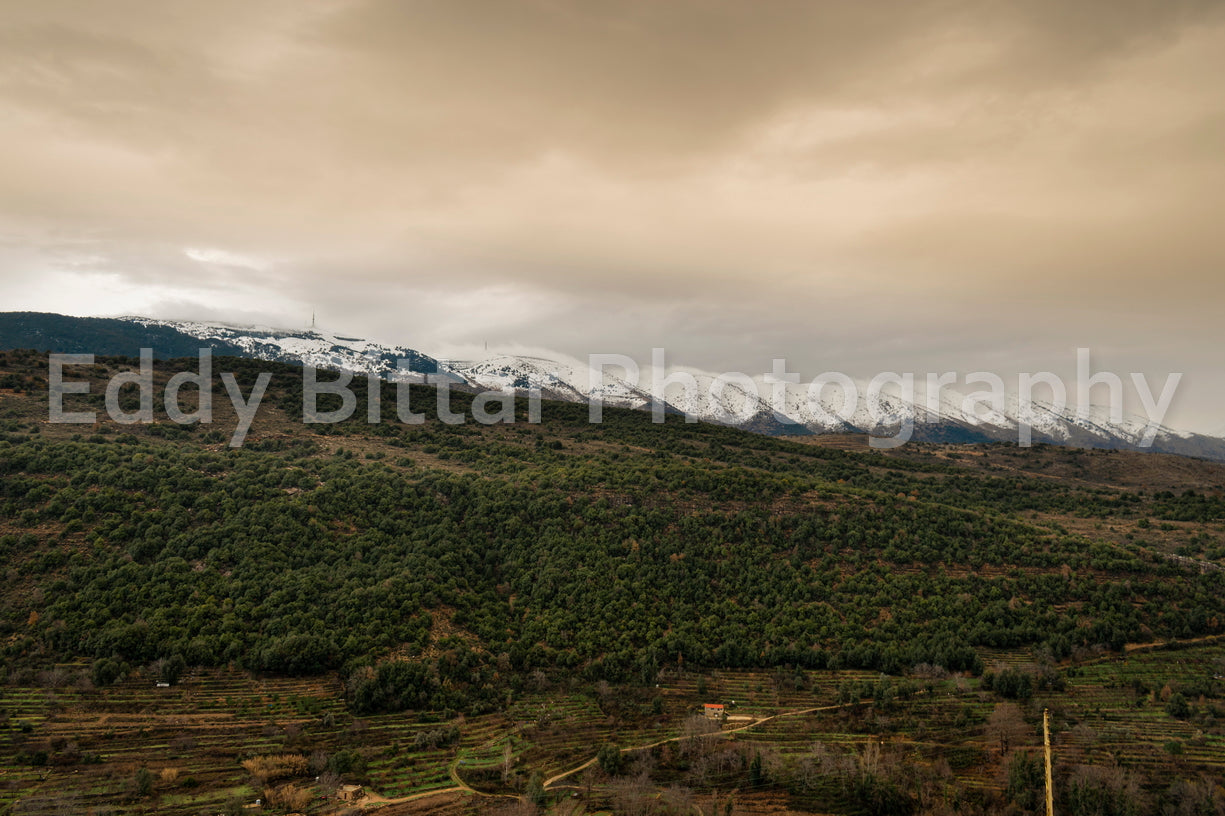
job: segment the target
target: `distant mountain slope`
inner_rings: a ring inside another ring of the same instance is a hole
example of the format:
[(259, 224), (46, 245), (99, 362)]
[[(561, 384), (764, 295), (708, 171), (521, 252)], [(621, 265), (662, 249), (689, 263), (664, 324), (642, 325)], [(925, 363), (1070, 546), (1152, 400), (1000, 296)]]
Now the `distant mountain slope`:
[[(582, 386), (572, 366), (544, 358), (507, 355), (497, 355), (481, 361), (445, 361), (446, 368), (470, 382), (486, 389), (500, 389), (509, 388), (519, 390), (538, 388), (544, 397), (574, 402), (586, 402), (589, 398), (590, 390)], [(617, 378), (610, 378), (610, 388), (605, 397), (609, 404), (631, 408), (649, 407), (650, 395)]]
[[(320, 331), (246, 327), (213, 322), (155, 320), (137, 316), (114, 319), (80, 318), (40, 313), (0, 313), (0, 348), (34, 347), (40, 350), (135, 355), (141, 347), (153, 347), (158, 358), (193, 356), (201, 346), (222, 354), (375, 374), (392, 380), (399, 360), (415, 374), (445, 373), (464, 386), (479, 389), (539, 389), (545, 398), (582, 403), (598, 398), (611, 407), (650, 409), (653, 398), (649, 388), (606, 371), (602, 382), (594, 382), (587, 366), (539, 357), (498, 354), (479, 361), (441, 361), (413, 349)], [(864, 433), (892, 435), (908, 415), (914, 417), (912, 440), (949, 443), (1016, 442), (1021, 421), (1031, 426), (1033, 441), (1080, 447), (1145, 450), (1225, 461), (1225, 439), (1159, 427), (1151, 448), (1138, 448), (1147, 424), (1141, 417), (1125, 416), (1117, 423), (1098, 407), (1082, 418), (1073, 407), (1058, 408), (1041, 402), (1025, 408), (1009, 395), (1001, 411), (968, 402), (966, 393), (946, 387), (932, 405), (921, 393), (909, 402), (896, 391), (882, 393), (877, 411), (867, 409), (868, 382), (854, 382), (857, 395), (853, 410), (841, 411), (844, 396), (837, 384), (824, 389), (817, 404), (811, 402), (807, 384), (787, 384), (778, 407), (767, 400), (774, 386), (754, 377), (757, 394), (734, 382), (716, 387), (712, 374), (692, 372), (696, 389), (669, 388), (663, 396), (666, 411), (769, 435)]]
[(156, 358), (166, 359), (196, 355), (201, 347), (211, 348), (217, 354), (247, 356), (242, 348), (218, 337), (203, 341), (169, 324), (152, 322), (140, 323), (125, 319), (78, 317), (36, 312), (0, 312), (0, 349), (26, 348), (61, 353), (91, 353), (99, 355), (137, 356), (141, 348), (152, 348)]
[(435, 359), (409, 348), (383, 345), (369, 340), (342, 336), (314, 329), (297, 331), (262, 327), (242, 327), (219, 323), (187, 321), (161, 321), (131, 316), (118, 319), (133, 325), (172, 330), (208, 343), (220, 343), (236, 348), (238, 355), (263, 360), (311, 365), (319, 368), (342, 369), (356, 372), (375, 373), (389, 379), (395, 374), (399, 361), (404, 360), (403, 368), (416, 373), (435, 373), (440, 369)]

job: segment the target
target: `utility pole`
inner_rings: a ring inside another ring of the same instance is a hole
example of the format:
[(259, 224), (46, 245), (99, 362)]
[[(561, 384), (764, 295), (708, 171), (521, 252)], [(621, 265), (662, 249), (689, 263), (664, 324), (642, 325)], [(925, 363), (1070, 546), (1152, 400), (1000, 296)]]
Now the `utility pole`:
[(1045, 761), (1046, 805), (1046, 810), (1047, 816), (1054, 816), (1053, 799), (1052, 765), (1049, 726), (1049, 709), (1044, 709), (1043, 730)]

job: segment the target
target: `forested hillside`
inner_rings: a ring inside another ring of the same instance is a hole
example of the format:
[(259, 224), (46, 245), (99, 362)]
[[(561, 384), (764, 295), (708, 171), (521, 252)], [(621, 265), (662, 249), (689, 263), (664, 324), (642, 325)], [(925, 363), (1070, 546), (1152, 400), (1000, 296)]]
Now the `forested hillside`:
[[(1109, 486), (1089, 477), (1115, 454), (1049, 449), (1023, 451), (1025, 467), (1005, 465), (1016, 449), (913, 447), (892, 455), (836, 449), (670, 419), (660, 426), (638, 411), (607, 411), (603, 424), (589, 424), (585, 406), (546, 402), (540, 424), (529, 423), (522, 404), (513, 424), (483, 425), (471, 420), (471, 396), (454, 394), (451, 405), (467, 422), (406, 425), (396, 418), (394, 387), (385, 384), (380, 422), (367, 421), (363, 381), (353, 384), (361, 411), (341, 425), (302, 424), (301, 370), (248, 360), (218, 359), (214, 370), (235, 372), (246, 394), (261, 370), (274, 376), (245, 446), (228, 447), (234, 418), (224, 389), (215, 382), (213, 424), (181, 427), (165, 419), (159, 385), (190, 361), (159, 363), (155, 424), (47, 424), (46, 357), (32, 352), (0, 353), (0, 497), (4, 665), (11, 681), (66, 662), (84, 661), (97, 688), (151, 665), (167, 676), (221, 666), (296, 677), (338, 672), (350, 712), (439, 711), (477, 716), (499, 711), (533, 674), (648, 688), (672, 672), (868, 670), (906, 676), (916, 670), (983, 675), (992, 653), (1025, 653), (1047, 666), (1140, 644), (1201, 638), (1225, 632), (1225, 576), (1220, 525), (1225, 505), (1211, 465), (1197, 491)], [(66, 410), (101, 410), (105, 381), (138, 361), (104, 357), (72, 376), (91, 380), (91, 395), (66, 398)], [(1046, 670), (1023, 676), (986, 674), (1000, 694), (1019, 698), (1062, 680)], [(414, 386), (413, 407), (431, 414), (434, 392)]]
[[(138, 664), (173, 656), (203, 666), (230, 663), (297, 675), (376, 662), (392, 653), (421, 654), (441, 619), (460, 632), (435, 688), (392, 689), (390, 680), (358, 703), (370, 707), (418, 705), (437, 693), (459, 708), (496, 698), (498, 655), (517, 670), (564, 666), (594, 679), (647, 681), (674, 661), (705, 667), (842, 666), (897, 672), (921, 662), (977, 671), (975, 649), (1038, 646), (1060, 659), (1074, 649), (1215, 634), (1225, 619), (1225, 572), (1192, 570), (1149, 545), (1121, 546), (1034, 521), (1044, 513), (1127, 520), (1225, 518), (1220, 496), (1142, 494), (1028, 476), (968, 472), (951, 462), (850, 453), (676, 421), (660, 426), (637, 412), (611, 412), (604, 424), (588, 424), (585, 408), (551, 402), (541, 424), (401, 424), (388, 386), (379, 425), (361, 417), (339, 425), (300, 425), (300, 372), (273, 368), (277, 374), (256, 430), (241, 449), (227, 449), (220, 417), (214, 426), (49, 426), (36, 418), (45, 407), (39, 396), (6, 397), (2, 448), (6, 623), (7, 657), (16, 662), (84, 655)], [(5, 356), (9, 378), (38, 377), (41, 359)], [(249, 382), (262, 364), (227, 359)], [(464, 412), (471, 397), (455, 395), (452, 410)], [(114, 360), (99, 365), (97, 376), (124, 367)]]

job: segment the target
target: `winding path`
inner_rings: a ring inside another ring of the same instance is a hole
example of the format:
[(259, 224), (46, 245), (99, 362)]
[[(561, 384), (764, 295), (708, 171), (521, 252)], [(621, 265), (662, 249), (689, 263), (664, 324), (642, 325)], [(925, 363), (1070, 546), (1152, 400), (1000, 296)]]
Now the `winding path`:
[[(425, 798), (447, 794), (463, 793), (494, 798), (521, 798), (514, 794), (487, 793), (471, 788), (458, 774), (459, 757), (448, 765), (448, 773), (455, 786), (434, 789), (398, 798), (387, 798), (374, 794), (367, 794), (363, 803), (396, 804), (405, 803)], [(721, 739), (729, 735), (755, 728), (772, 720), (846, 708), (863, 703), (841, 703), (779, 713), (756, 719), (747, 724), (734, 728), (713, 732), (709, 735)], [(560, 781), (597, 763), (597, 757), (592, 757), (578, 766), (548, 778), (543, 783), (543, 789), (548, 790)], [(624, 754), (646, 750), (692, 737), (676, 736), (644, 744), (618, 749)], [(575, 787), (570, 784), (559, 787)]]
[[(810, 708), (801, 710), (784, 712), (756, 719), (745, 725), (709, 734), (721, 739), (726, 736), (754, 728), (766, 722), (785, 717), (799, 716), (815, 712), (835, 710), (859, 704), (860, 703), (844, 703)], [(593, 757), (577, 767), (556, 775), (544, 781), (543, 787), (547, 790), (560, 780), (579, 772), (591, 766), (597, 761), (597, 757)], [(622, 754), (646, 750), (666, 744), (690, 738), (685, 736), (677, 736), (642, 745), (628, 747), (619, 749)]]

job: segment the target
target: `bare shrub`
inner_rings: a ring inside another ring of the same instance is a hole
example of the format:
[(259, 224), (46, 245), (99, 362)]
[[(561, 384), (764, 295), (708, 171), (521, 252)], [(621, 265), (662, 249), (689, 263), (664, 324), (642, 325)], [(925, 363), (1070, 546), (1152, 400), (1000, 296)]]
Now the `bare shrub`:
[(943, 667), (938, 665), (926, 663), (919, 663), (913, 669), (913, 673), (918, 679), (939, 680), (947, 679), (949, 675), (948, 671)]
[(289, 784), (270, 789), (265, 789), (264, 796), (266, 804), (272, 807), (281, 808), (288, 811), (301, 811), (306, 809), (312, 800), (313, 796), (310, 790), (293, 784)]
[(330, 758), (329, 754), (321, 750), (316, 750), (310, 756), (308, 764), (310, 773), (317, 775), (321, 774), (328, 768), (328, 762)]
[(328, 796), (333, 795), (339, 787), (341, 783), (341, 776), (331, 771), (326, 771), (318, 776), (318, 783), (323, 792)]
[(690, 813), (696, 810), (692, 791), (686, 787), (674, 785), (664, 791), (660, 798), (660, 802), (668, 813)]
[(655, 798), (654, 788), (649, 778), (644, 775), (633, 777), (626, 777), (615, 780), (610, 786), (614, 808), (614, 812), (628, 816), (645, 816), (652, 808)]
[(59, 667), (38, 672), (37, 679), (39, 685), (45, 688), (61, 688), (68, 684), (71, 679), (70, 673), (66, 669)]
[(242, 765), (258, 781), (262, 784), (279, 779), (307, 775), (309, 771), (309, 763), (307, 757), (297, 754), (282, 754), (251, 758), (243, 761)]

